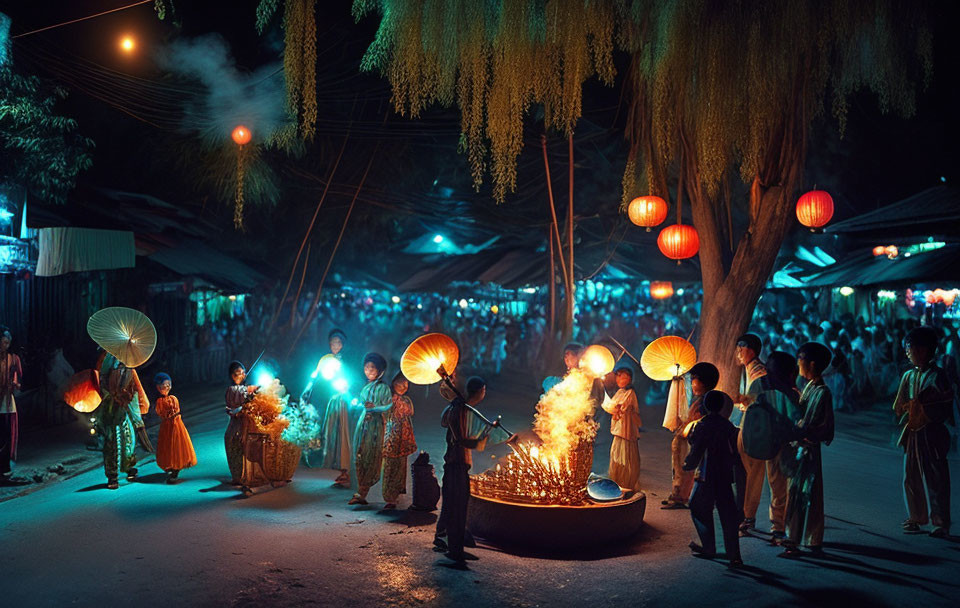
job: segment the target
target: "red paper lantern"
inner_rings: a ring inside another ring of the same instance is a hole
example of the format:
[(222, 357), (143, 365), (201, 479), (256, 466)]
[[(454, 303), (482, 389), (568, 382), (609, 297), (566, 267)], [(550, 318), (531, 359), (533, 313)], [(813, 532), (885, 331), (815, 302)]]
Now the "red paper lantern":
[(660, 225), (666, 219), (668, 211), (668, 206), (666, 202), (663, 198), (651, 195), (638, 197), (632, 200), (628, 207), (628, 215), (631, 222), (638, 226), (645, 227), (647, 232), (650, 232), (651, 227)]
[(877, 246), (873, 248), (872, 252), (875, 257), (885, 255), (887, 249), (883, 246)]
[(834, 210), (834, 205), (832, 197), (826, 191), (820, 190), (813, 190), (801, 196), (797, 203), (796, 212), (799, 222), (815, 232), (827, 224), (833, 216)]
[(696, 230), (692, 225), (675, 224), (662, 229), (657, 240), (660, 251), (667, 257), (679, 261), (693, 257), (699, 250), (699, 238)]
[(652, 281), (650, 284), (650, 294), (652, 299), (665, 299), (671, 297), (674, 293), (674, 289), (670, 281)]
[(231, 136), (235, 143), (242, 146), (250, 142), (252, 137), (251, 131), (243, 125), (239, 125), (233, 129)]

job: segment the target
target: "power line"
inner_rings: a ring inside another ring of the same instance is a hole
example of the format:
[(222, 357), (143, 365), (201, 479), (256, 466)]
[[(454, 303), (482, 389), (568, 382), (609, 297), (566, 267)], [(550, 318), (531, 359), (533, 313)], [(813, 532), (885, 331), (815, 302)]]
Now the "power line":
[(124, 10), (154, 1), (152, 0), (142, 0), (132, 4), (112, 9), (95, 14), (56, 24), (12, 36), (11, 39), (19, 38), (56, 28), (91, 19), (111, 13)]

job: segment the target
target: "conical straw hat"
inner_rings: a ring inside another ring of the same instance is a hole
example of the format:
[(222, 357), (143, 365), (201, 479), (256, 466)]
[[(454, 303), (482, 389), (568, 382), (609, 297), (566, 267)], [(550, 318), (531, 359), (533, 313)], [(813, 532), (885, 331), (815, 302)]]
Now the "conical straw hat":
[(696, 362), (696, 352), (693, 346), (684, 338), (676, 336), (664, 336), (653, 341), (645, 348), (640, 361), (642, 369), (647, 376), (654, 380), (665, 381), (686, 373)]
[(155, 327), (148, 317), (134, 309), (122, 307), (109, 307), (99, 311), (88, 319), (87, 330), (89, 335), (97, 344), (128, 367), (138, 367), (148, 360), (156, 348), (157, 336)]

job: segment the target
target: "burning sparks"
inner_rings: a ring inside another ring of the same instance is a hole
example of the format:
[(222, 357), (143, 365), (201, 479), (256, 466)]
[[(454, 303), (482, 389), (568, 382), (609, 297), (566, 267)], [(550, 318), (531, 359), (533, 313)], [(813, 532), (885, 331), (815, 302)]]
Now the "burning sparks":
[(538, 446), (526, 443), (512, 446), (515, 451), (492, 470), (472, 477), (472, 491), (476, 495), (519, 502), (550, 504), (580, 504), (585, 498), (587, 481), (592, 466), (593, 444), (598, 426), (592, 418), (595, 405), (590, 398), (593, 377), (588, 369), (572, 369), (563, 380), (548, 391), (538, 402), (534, 425), (534, 430), (543, 443)]

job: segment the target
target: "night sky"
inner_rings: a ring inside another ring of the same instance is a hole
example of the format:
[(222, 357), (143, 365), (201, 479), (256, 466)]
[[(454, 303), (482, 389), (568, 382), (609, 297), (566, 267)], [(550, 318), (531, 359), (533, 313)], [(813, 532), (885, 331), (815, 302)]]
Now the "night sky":
[[(196, 142), (197, 133), (182, 128), (183, 107), (202, 94), (202, 87), (159, 66), (155, 56), (172, 43), (216, 32), (226, 40), (241, 72), (250, 73), (281, 61), (282, 35), (277, 17), (262, 37), (254, 30), (256, 0), (187, 2), (179, 0), (174, 17), (160, 22), (150, 4), (14, 40), (14, 61), (19, 69), (64, 80), (71, 94), (60, 109), (79, 120), (81, 132), (97, 142), (93, 169), (80, 176), (81, 184), (148, 193), (179, 204), (201, 208), (204, 214), (229, 230), (230, 200), (219, 200), (183, 170), (183, 156)], [(314, 178), (325, 175), (352, 119), (354, 123), (349, 150), (332, 192), (332, 210), (345, 206), (370, 153), (380, 156), (358, 210), (369, 229), (390, 233), (392, 212), (404, 217), (419, 213), (417, 201), (437, 193), (437, 187), (453, 188), (452, 199), (461, 200), (463, 214), (477, 214), (478, 228), (496, 229), (496, 218), (485, 215), (494, 204), (487, 184), (478, 195), (472, 191), (466, 157), (454, 154), (460, 124), (456, 108), (432, 107), (416, 122), (395, 114), (389, 104), (390, 86), (380, 75), (359, 73), (358, 62), (376, 30), (377, 18), (367, 18), (357, 25), (350, 14), (350, 0), (319, 2), (320, 118), (317, 138), (298, 159), (277, 155), (268, 160), (282, 181), (282, 217), (256, 209), (250, 212), (269, 238), (283, 238), (287, 227), (299, 225), (312, 211), (319, 182)], [(904, 198), (945, 179), (952, 184), (957, 179), (959, 123), (955, 108), (955, 9), (938, 2), (935, 8), (935, 65), (932, 86), (919, 94), (916, 117), (882, 115), (872, 94), (860, 94), (851, 100), (848, 129), (842, 141), (830, 116), (815, 125), (810, 141), (805, 187), (831, 190), (837, 205), (836, 220)], [(590, 133), (589, 141), (577, 141), (578, 165), (591, 170), (578, 176), (578, 213), (615, 217), (619, 200), (619, 181), (626, 155), (622, 111), (617, 112), (622, 76), (611, 89), (591, 80), (585, 87), (584, 119), (576, 134)], [(543, 176), (534, 145), (542, 128), (533, 116), (527, 119), (527, 144), (521, 157), (518, 191), (507, 198), (504, 211), (517, 214), (517, 230), (543, 213)], [(97, 0), (81, 3), (0, 2), (0, 9), (13, 17), (12, 35), (121, 5), (114, 0)], [(117, 50), (117, 40), (128, 32), (136, 37), (139, 49), (128, 57)], [(558, 167), (565, 159), (565, 145), (554, 136)], [(282, 74), (274, 72), (271, 79), (282, 94)], [(627, 57), (620, 55), (618, 69), (623, 73)]]

